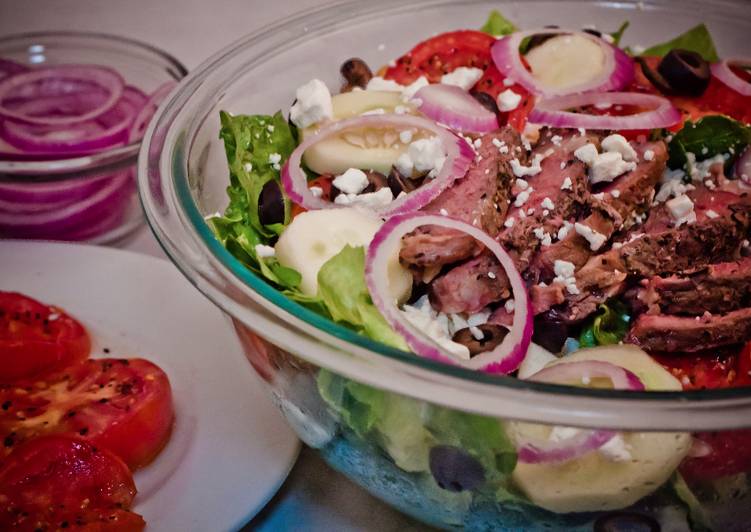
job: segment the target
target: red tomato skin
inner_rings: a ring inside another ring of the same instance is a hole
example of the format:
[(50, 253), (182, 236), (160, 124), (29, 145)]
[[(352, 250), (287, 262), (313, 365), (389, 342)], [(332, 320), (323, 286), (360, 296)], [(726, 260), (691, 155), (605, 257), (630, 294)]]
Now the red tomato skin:
[(21, 442), (43, 434), (66, 434), (81, 437), (120, 456), (133, 469), (139, 468), (153, 460), (169, 439), (174, 416), (171, 390), (167, 376), (157, 365), (142, 359), (90, 359), (72, 368), (59, 378), (22, 387), (0, 387), (0, 438), (5, 439), (5, 455)]
[(706, 456), (686, 458), (680, 466), (680, 472), (689, 483), (693, 484), (710, 481), (737, 474), (751, 472), (751, 429), (716, 432), (698, 433), (693, 436), (707, 444), (711, 450)]
[(22, 294), (10, 292), (0, 292), (0, 384), (14, 383), (24, 379), (42, 378), (62, 370), (66, 367), (84, 360), (88, 357), (91, 347), (90, 337), (83, 326), (73, 318), (57, 307), (46, 305)]
[[(50, 435), (33, 439), (16, 448), (4, 462), (0, 470), (0, 528), (17, 530), (56, 529), (65, 521), (70, 523), (85, 522), (84, 517), (95, 512), (101, 515), (122, 508), (129, 508), (137, 492), (131, 474), (126, 464), (110, 451), (98, 448), (82, 439), (58, 435)], [(120, 530), (124, 529), (102, 528), (102, 530)], [(128, 530), (141, 530), (134, 527)]]
[(391, 79), (401, 84), (406, 85), (411, 83), (423, 75), (432, 83), (438, 83), (442, 75), (448, 73), (461, 66), (487, 69), (492, 63), (490, 48), (496, 40), (493, 36), (474, 30), (459, 30), (441, 34), (423, 41), (385, 70), (383, 77), (387, 79)]

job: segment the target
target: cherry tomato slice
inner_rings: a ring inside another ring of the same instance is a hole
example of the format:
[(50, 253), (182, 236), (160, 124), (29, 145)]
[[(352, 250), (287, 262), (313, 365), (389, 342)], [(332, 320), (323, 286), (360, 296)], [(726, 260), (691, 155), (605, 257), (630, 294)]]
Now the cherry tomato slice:
[(492, 36), (482, 32), (473, 30), (460, 30), (441, 34), (421, 42), (405, 55), (396, 60), (395, 64), (387, 68), (384, 74), (385, 79), (391, 79), (401, 84), (406, 85), (411, 83), (421, 76), (425, 76), (432, 83), (439, 82), (442, 75), (449, 73), (459, 67), (473, 67), (485, 70), (492, 64), (490, 47), (497, 40)]
[(22, 294), (10, 292), (0, 292), (0, 383), (12, 383), (23, 379), (40, 378), (61, 370), (68, 366), (86, 359), (89, 354), (91, 346), (90, 338), (82, 325), (59, 308), (43, 304)]
[(57, 378), (27, 386), (0, 386), (0, 435), (5, 455), (19, 443), (41, 434), (60, 433), (83, 437), (93, 444), (111, 451), (119, 456), (133, 469), (145, 465), (157, 455), (168, 439), (174, 415), (170, 385), (166, 374), (154, 364), (142, 359), (90, 359), (68, 370)]
[(667, 355), (657, 354), (654, 358), (680, 380), (685, 390), (694, 390), (728, 388), (751, 386), (751, 342), (740, 352), (727, 349), (688, 355), (688, 354)]
[(134, 499), (136, 491), (132, 476), (126, 464), (111, 452), (97, 447), (81, 439), (58, 435), (34, 438), (18, 447), (4, 462), (0, 471), (0, 527), (4, 530), (56, 530), (64, 528), (80, 528), (91, 531), (97, 530), (126, 532), (143, 530), (145, 523), (141, 517), (126, 511)]
[(704, 481), (709, 481), (732, 475), (751, 472), (751, 429), (716, 432), (698, 433), (693, 436), (708, 446), (709, 454), (697, 457), (685, 458), (679, 470), (689, 483), (696, 483)]

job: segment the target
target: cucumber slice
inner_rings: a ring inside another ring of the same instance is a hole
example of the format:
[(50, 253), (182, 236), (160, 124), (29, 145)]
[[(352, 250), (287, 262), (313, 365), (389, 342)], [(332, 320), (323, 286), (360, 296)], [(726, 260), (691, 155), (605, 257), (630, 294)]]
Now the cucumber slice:
[(525, 59), (530, 66), (533, 76), (548, 88), (564, 89), (575, 86), (601, 75), (605, 64), (606, 57), (601, 47), (591, 40), (579, 35), (562, 35), (548, 39), (525, 54)]
[[(560, 463), (527, 464), (519, 462), (512, 475), (513, 482), (532, 502), (549, 511), (560, 513), (614, 510), (627, 507), (653, 492), (668, 480), (690, 449), (692, 436), (687, 433), (626, 432), (621, 435), (630, 456), (629, 460), (615, 461), (598, 452), (592, 452), (578, 459)], [(568, 362), (591, 360), (606, 361), (630, 370), (639, 376), (648, 390), (681, 390), (681, 383), (644, 352), (634, 346), (604, 346), (579, 351), (550, 363), (552, 365)], [(550, 432), (550, 427), (514, 423), (509, 426), (510, 431), (534, 431), (536, 438)]]
[[(351, 168), (377, 171), (387, 175), (398, 158), (408, 146), (400, 141), (399, 131), (388, 129), (380, 130), (370, 129), (359, 131), (349, 131), (341, 135), (322, 140), (309, 148), (303, 156), (304, 163), (311, 170), (319, 174), (340, 174)], [(416, 114), (415, 108), (410, 104), (402, 101), (400, 93), (383, 91), (354, 91), (333, 96), (332, 100), (334, 121), (359, 116), (367, 112), (381, 109), (386, 113), (393, 113), (399, 105), (409, 114)], [(302, 131), (303, 138), (315, 132), (318, 128), (312, 127)], [(415, 139), (419, 138), (419, 132), (415, 132)]]

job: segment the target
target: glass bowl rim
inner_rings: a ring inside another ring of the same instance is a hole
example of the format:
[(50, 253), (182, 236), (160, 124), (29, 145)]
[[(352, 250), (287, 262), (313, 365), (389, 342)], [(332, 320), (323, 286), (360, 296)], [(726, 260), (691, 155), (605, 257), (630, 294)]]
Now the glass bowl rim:
[[(48, 159), (37, 161), (15, 160), (0, 160), (0, 174), (12, 176), (22, 176), (31, 177), (43, 174), (48, 180), (66, 180), (71, 173), (78, 177), (83, 172), (98, 172), (102, 169), (112, 166), (122, 166), (135, 163), (143, 139), (124, 145), (86, 155), (68, 158)], [(183, 79), (188, 73), (187, 68), (176, 58), (168, 52), (148, 43), (128, 37), (103, 32), (60, 30), (51, 30), (16, 33), (0, 37), (0, 49), (16, 41), (32, 39), (86, 39), (110, 46), (113, 42), (146, 52), (152, 59), (163, 60), (176, 70), (179, 76), (175, 81)], [(48, 178), (53, 175), (53, 179)]]
[[(595, 399), (603, 405), (611, 403), (609, 412), (615, 412), (616, 405), (629, 408), (638, 406), (663, 415), (690, 414), (696, 409), (704, 413), (703, 419), (714, 428), (723, 429), (728, 423), (712, 422), (712, 412), (736, 415), (751, 413), (751, 388), (662, 392), (636, 392), (592, 389), (526, 381), (510, 377), (490, 375), (425, 359), (374, 341), (328, 319), (287, 298), (234, 258), (215, 237), (193, 200), (188, 182), (188, 155), (193, 137), (182, 133), (176, 138), (177, 145), (170, 146), (165, 140), (171, 133), (187, 125), (174, 123), (185, 104), (194, 98), (195, 90), (207, 83), (213, 72), (231, 60), (236, 60), (254, 46), (263, 43), (269, 46), (274, 34), (280, 30), (299, 30), (300, 37), (291, 41), (293, 47), (313, 37), (317, 31), (342, 19), (343, 14), (357, 10), (357, 21), (378, 14), (393, 14), (402, 10), (415, 10), (426, 7), (452, 6), (456, 3), (448, 0), (423, 0), (406, 6), (399, 0), (388, 0), (375, 6), (356, 0), (329, 4), (311, 9), (243, 37), (210, 57), (189, 74), (163, 104), (145, 136), (138, 165), (139, 192), (148, 222), (164, 251), (188, 279), (211, 300), (232, 315), (221, 294), (207, 285), (207, 278), (197, 279), (202, 274), (185, 261), (185, 254), (174, 245), (149, 194), (149, 176), (156, 172), (161, 183), (169, 187), (168, 199), (175, 207), (182, 226), (183, 235), (198, 244), (200, 252), (230, 274), (226, 279), (256, 302), (261, 302), (276, 318), (294, 322), (299, 320), (310, 327), (294, 333), (305, 333), (335, 349), (343, 344), (365, 353), (371, 363), (378, 359), (400, 363), (400, 367), (447, 377), (449, 381), (480, 389), (502, 391), (518, 400), (529, 400), (534, 393), (534, 399), (549, 401), (572, 398), (582, 407), (586, 400)], [(425, 399), (462, 410), (498, 415), (478, 405), (457, 404), (449, 399), (435, 397)], [(635, 8), (665, 8), (664, 2), (628, 0), (619, 3)], [(222, 94), (220, 89), (229, 87), (233, 79), (218, 82), (214, 79), (212, 94)], [(690, 421), (671, 422), (664, 427), (688, 429)], [(579, 0), (583, 3), (613, 6), (608, 0)], [(193, 135), (200, 117), (193, 116), (187, 129)], [(723, 4), (732, 8), (742, 7), (742, 1), (724, 0)], [(372, 385), (395, 391), (389, 383), (380, 382)], [(485, 3), (484, 0), (470, 0), (464, 3)], [(403, 389), (397, 393), (411, 394)], [(580, 418), (581, 426), (588, 426)]]

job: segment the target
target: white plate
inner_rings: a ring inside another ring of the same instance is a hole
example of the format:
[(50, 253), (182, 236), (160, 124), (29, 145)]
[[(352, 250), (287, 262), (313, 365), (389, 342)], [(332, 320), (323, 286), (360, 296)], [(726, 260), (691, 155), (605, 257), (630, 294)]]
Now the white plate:
[(57, 243), (0, 241), (0, 290), (18, 291), (47, 303), (61, 306), (87, 326), (94, 340), (93, 356), (145, 357), (164, 368), (172, 384), (177, 419), (170, 442), (154, 462), (134, 476), (139, 493), (133, 508), (147, 520), (147, 530), (176, 532), (237, 530), (259, 511), (280, 487), (299, 453), (299, 442), (274, 406), (244, 356), (228, 320), (190, 285), (168, 261), (108, 248)]

